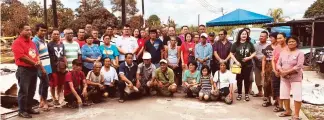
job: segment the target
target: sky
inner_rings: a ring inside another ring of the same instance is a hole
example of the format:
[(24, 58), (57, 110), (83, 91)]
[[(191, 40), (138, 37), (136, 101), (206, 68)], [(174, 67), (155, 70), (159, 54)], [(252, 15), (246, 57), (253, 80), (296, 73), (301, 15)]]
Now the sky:
[[(206, 24), (206, 22), (213, 20), (222, 15), (221, 9), (222, 7), (225, 14), (235, 10), (239, 8), (265, 15), (267, 14), (270, 8), (283, 8), (284, 16), (290, 19), (299, 19), (303, 17), (304, 13), (310, 5), (317, 0), (144, 0), (145, 8), (145, 14), (144, 16), (146, 20), (150, 15), (155, 14), (159, 16), (162, 22), (162, 23), (166, 23), (169, 17), (174, 20), (176, 24), (180, 26), (185, 25), (198, 25), (198, 14), (200, 14), (200, 24)], [(79, 6), (78, 0), (61, 0), (65, 7), (73, 8), (73, 10)], [(138, 15), (142, 13), (142, 0), (137, 0), (137, 7), (139, 11)], [(110, 0), (104, 0), (104, 7), (111, 11), (111, 7)], [(42, 4), (44, 0), (20, 0), (24, 3), (28, 3), (30, 1), (37, 1)], [(117, 16), (121, 16), (121, 13), (113, 13)], [(47, 4), (51, 4), (51, 0), (47, 0)]]

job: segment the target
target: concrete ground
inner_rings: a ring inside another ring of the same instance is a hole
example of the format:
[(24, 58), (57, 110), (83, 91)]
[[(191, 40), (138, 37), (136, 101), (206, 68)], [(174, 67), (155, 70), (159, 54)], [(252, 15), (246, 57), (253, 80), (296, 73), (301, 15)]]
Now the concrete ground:
[[(231, 105), (227, 105), (221, 102), (201, 102), (196, 99), (192, 98), (185, 98), (183, 94), (175, 94), (175, 97), (171, 98), (165, 97), (147, 97), (137, 100), (130, 100), (123, 103), (118, 103), (117, 99), (106, 99), (105, 102), (80, 109), (60, 108), (53, 109), (49, 112), (43, 112), (39, 115), (33, 115), (33, 119), (38, 120), (76, 120), (74, 119), (83, 120), (104, 120), (108, 119), (119, 120), (153, 120), (151, 119), (160, 120), (164, 120), (168, 119), (173, 120), (287, 120), (291, 117), (282, 118), (278, 118), (277, 113), (272, 112), (273, 106), (266, 108), (261, 106), (262, 102), (263, 102), (261, 98), (255, 98), (251, 97), (251, 101), (247, 102), (242, 100), (243, 101), (236, 101)], [(14, 117), (13, 120), (24, 120), (18, 117)], [(303, 120), (306, 120), (305, 116)]]

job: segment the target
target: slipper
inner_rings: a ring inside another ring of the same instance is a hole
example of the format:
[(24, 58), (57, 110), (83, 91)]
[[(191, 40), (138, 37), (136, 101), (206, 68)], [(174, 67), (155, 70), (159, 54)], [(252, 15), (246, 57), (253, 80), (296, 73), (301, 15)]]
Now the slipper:
[(124, 100), (123, 99), (119, 99), (118, 102), (120, 103), (124, 103)]
[(263, 101), (267, 101), (268, 100), (266, 96), (265, 98), (264, 96)]
[(292, 120), (302, 120), (302, 118), (293, 116), (291, 119)]
[(250, 95), (254, 95), (255, 94), (254, 91), (250, 91), (249, 93)]
[(288, 117), (292, 115), (290, 114), (283, 113), (279, 114), (279, 117)]
[(273, 111), (274, 112), (282, 112), (286, 110), (284, 108), (276, 107), (275, 108)]

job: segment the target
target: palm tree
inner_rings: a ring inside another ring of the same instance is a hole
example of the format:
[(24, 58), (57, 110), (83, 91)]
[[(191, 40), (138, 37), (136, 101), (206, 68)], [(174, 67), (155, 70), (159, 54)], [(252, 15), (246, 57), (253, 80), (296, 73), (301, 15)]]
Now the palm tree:
[(275, 23), (279, 22), (283, 22), (284, 20), (283, 14), (283, 10), (281, 8), (277, 8), (273, 9), (270, 8), (268, 12), (268, 16), (269, 14), (272, 18), (273, 17)]

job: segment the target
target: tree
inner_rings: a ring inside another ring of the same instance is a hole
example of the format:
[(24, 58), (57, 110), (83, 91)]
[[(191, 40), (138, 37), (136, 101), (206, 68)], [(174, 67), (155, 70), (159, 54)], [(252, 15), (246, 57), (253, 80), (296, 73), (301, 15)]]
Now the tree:
[[(56, 0), (57, 13), (58, 21), (58, 28), (61, 32), (62, 31), (66, 28), (67, 28), (70, 23), (75, 19), (75, 16), (72, 9), (70, 8), (65, 8), (63, 4), (62, 4), (60, 0)], [(48, 16), (47, 18), (48, 22), (48, 26), (54, 26), (53, 13), (52, 5), (50, 5), (50, 6), (47, 10)]]
[(38, 23), (44, 22), (43, 19), (43, 15), (44, 15), (43, 13), (44, 9), (38, 4), (41, 4), (36, 2), (36, 1), (30, 1), (26, 6), (29, 12), (29, 25), (33, 27), (34, 26)]
[(283, 10), (280, 8), (277, 8), (273, 9), (269, 9), (268, 14), (272, 17), (273, 17), (275, 23), (279, 22), (283, 22), (284, 20), (283, 14)]
[(20, 32), (18, 28), (19, 25), (28, 23), (28, 10), (20, 1), (16, 0), (5, 0), (1, 5), (1, 23), (2, 21), (1, 30), (2, 36), (11, 36), (16, 35)]
[(117, 25), (117, 18), (111, 13), (106, 9), (102, 7), (103, 8), (96, 8), (89, 11), (85, 12), (78, 17), (78, 18), (72, 21), (69, 25), (74, 31), (76, 31), (81, 28), (84, 28), (86, 24), (92, 24), (95, 29), (96, 27), (99, 31), (103, 32), (106, 29), (108, 25)]
[(161, 23), (160, 19), (157, 15), (153, 14), (155, 15), (151, 15), (147, 20), (147, 24), (146, 25), (150, 27), (160, 27)]
[[(126, 10), (126, 16), (130, 17), (135, 15), (139, 10), (136, 8), (136, 4), (137, 4), (136, 0), (125, 0), (126, 7), (125, 12)], [(122, 11), (121, 0), (111, 0), (112, 7), (112, 11), (113, 13), (118, 11), (120, 12)]]
[(133, 28), (141, 28), (143, 25), (143, 18), (140, 14), (139, 16), (132, 16), (127, 23)]
[(104, 7), (103, 2), (102, 0), (82, 0), (78, 3), (81, 3), (79, 7), (74, 10), (78, 13), (77, 16), (79, 16), (84, 13), (91, 10), (96, 8), (100, 8)]
[(305, 11), (304, 16), (306, 18), (310, 18), (322, 15), (324, 15), (324, 6), (323, 8), (324, 4), (324, 0), (318, 0), (316, 1)]

